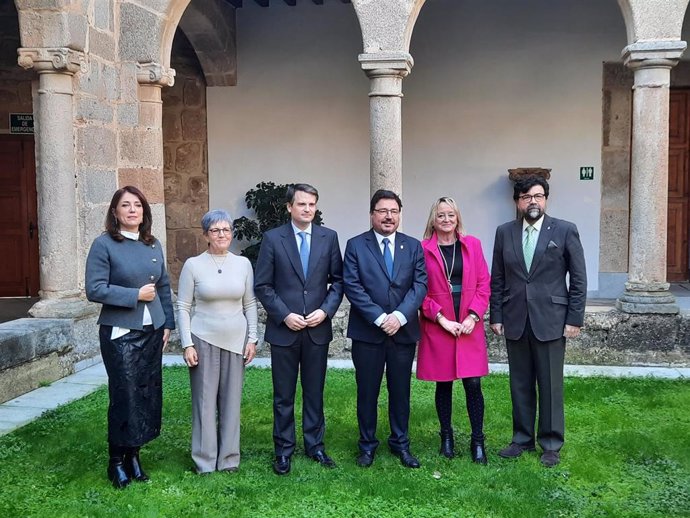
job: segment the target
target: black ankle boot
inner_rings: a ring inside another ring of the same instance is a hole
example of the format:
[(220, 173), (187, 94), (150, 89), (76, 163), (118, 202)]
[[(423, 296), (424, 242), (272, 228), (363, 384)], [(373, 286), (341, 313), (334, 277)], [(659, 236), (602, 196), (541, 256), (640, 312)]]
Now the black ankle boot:
[(441, 439), (440, 454), (445, 457), (449, 459), (453, 459), (455, 455), (454, 448), (454, 440), (453, 433), (452, 429), (448, 431), (441, 431), (440, 434)]
[(126, 471), (130, 478), (139, 482), (145, 482), (150, 480), (147, 474), (142, 469), (139, 456), (139, 448), (133, 448), (124, 456), (124, 463)]
[(481, 439), (476, 439), (472, 438), (471, 441), (470, 448), (472, 460), (475, 463), (486, 465), (488, 461), (485, 449), (483, 436)]
[(108, 478), (116, 489), (122, 489), (130, 484), (131, 480), (126, 471), (123, 461), (123, 457), (119, 456), (111, 456), (110, 458), (107, 472)]

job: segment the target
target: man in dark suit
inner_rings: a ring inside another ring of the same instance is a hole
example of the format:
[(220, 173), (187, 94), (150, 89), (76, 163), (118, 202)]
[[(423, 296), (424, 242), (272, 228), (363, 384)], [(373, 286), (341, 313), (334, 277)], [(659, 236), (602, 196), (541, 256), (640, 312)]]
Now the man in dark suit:
[(273, 406), (275, 459), (273, 465), (274, 472), (281, 475), (289, 473), (295, 444), (294, 402), (298, 372), (301, 373), (301, 383), (303, 394), (303, 431), (305, 454), (329, 469), (335, 467), (333, 460), (326, 454), (324, 444), (325, 422), (323, 408), (323, 394), (326, 372), (328, 347), (332, 337), (331, 321), (341, 302), (343, 295), (342, 260), (337, 234), (332, 230), (312, 223), (317, 209), (318, 191), (308, 184), (296, 184), (287, 190), (287, 207), (292, 222), (264, 233), (255, 273), (255, 293), (268, 314), (265, 339), (271, 346), (271, 359), (274, 396)]
[(418, 240), (397, 231), (400, 221), (401, 200), (394, 192), (379, 189), (371, 199), (370, 214), (372, 229), (349, 240), (346, 247), (344, 262), (345, 292), (351, 304), (347, 335), (352, 339), (352, 357), (356, 371), (357, 393), (357, 414), (360, 434), (358, 464), (363, 467), (371, 466), (379, 442), (376, 437), (377, 407), (382, 378), (385, 367), (389, 397), (389, 418), (391, 431), (388, 441), (392, 453), (399, 457), (404, 467), (419, 468), (419, 462), (410, 452), (408, 429), (410, 406), (410, 378), (416, 343), (420, 337), (418, 311), (427, 292), (427, 278), (422, 248)]
[(514, 198), (521, 218), (499, 226), (496, 232), (493, 256), (490, 307), (490, 322), (493, 333), (505, 336), (508, 354), (513, 415), (513, 435), (511, 444), (498, 453), (503, 458), (517, 458), (525, 451), (535, 451), (534, 429), (537, 403), (535, 384), (538, 390), (539, 418), (536, 438), (543, 451), (541, 461), (544, 466), (551, 467), (559, 463), (564, 434), (563, 376), (565, 339), (577, 337), (584, 320), (587, 285), (584, 253), (576, 226), (572, 223), (547, 216), (545, 211), (549, 190), (548, 182), (540, 177), (529, 177), (514, 183)]

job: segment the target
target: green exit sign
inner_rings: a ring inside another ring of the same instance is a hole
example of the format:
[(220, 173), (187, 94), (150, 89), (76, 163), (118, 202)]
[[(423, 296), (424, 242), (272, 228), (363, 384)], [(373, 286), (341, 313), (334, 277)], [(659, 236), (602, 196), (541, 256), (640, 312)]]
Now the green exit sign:
[(580, 167), (580, 180), (593, 180), (594, 178), (594, 167), (592, 166), (582, 166), (584, 167)]

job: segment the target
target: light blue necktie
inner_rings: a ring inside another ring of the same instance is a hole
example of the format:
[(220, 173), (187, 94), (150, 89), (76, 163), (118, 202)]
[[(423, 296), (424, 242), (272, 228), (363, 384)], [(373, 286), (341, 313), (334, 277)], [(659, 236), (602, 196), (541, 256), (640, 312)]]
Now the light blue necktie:
[(536, 228), (529, 224), (526, 229), (527, 234), (523, 246), (523, 251), (525, 262), (526, 267), (528, 272), (530, 270), (536, 246), (536, 241), (535, 236)]
[(383, 250), (383, 256), (387, 271), (390, 278), (392, 279), (393, 275), (393, 258), (389, 246), (390, 242), (388, 238), (384, 238), (382, 241), (384, 247)]
[(307, 238), (307, 233), (303, 231), (297, 233), (301, 237), (300, 251), (299, 249), (302, 266), (305, 279), (307, 277), (309, 258), (310, 251), (309, 244)]

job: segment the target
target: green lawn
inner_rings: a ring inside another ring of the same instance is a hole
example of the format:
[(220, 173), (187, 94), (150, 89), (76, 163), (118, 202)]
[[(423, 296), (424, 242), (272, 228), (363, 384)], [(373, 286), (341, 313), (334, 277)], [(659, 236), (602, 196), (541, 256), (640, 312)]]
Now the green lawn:
[(190, 397), (186, 368), (165, 368), (164, 422), (162, 435), (142, 450), (143, 463), (153, 481), (149, 484), (134, 484), (122, 491), (113, 490), (105, 476), (107, 461), (105, 413), (107, 402), (106, 389), (50, 413), (34, 423), (0, 439), (0, 517), (47, 516), (102, 516), (135, 517), (157, 516), (366, 517), (558, 517), (573, 516), (649, 517), (690, 516), (690, 385), (688, 381), (627, 380), (570, 378), (566, 380), (567, 438), (560, 465), (550, 470), (540, 466), (538, 452), (513, 461), (499, 459), (495, 453), (510, 440), (510, 407), (507, 376), (493, 375), (485, 379), (487, 445), (490, 463), (486, 468), (469, 462), (469, 432), (461, 386), (456, 385), (455, 424), (459, 457), (449, 462), (438, 455), (438, 427), (433, 406), (433, 384), (414, 381), (411, 427), (412, 451), (420, 458), (422, 469), (404, 469), (385, 447), (387, 427), (386, 401), (382, 396), (379, 435), (383, 443), (372, 469), (360, 469), (354, 464), (357, 437), (354, 372), (329, 370), (326, 389), (327, 450), (338, 464), (338, 470), (325, 470), (304, 456), (300, 448), (294, 458), (292, 474), (282, 478), (271, 472), (272, 448), (271, 376), (269, 370), (247, 370), (242, 418), (242, 461), (239, 473), (200, 477), (190, 472)]

